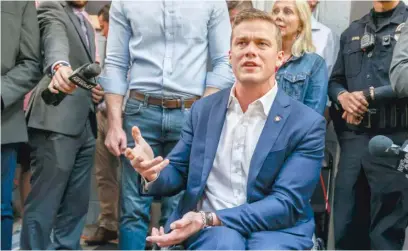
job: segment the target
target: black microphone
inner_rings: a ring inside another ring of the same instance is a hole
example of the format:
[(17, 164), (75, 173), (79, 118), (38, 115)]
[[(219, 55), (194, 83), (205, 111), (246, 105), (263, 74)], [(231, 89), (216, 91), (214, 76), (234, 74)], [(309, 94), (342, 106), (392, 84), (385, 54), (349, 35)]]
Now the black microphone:
[[(97, 84), (94, 78), (101, 73), (101, 68), (99, 64), (93, 63), (89, 63), (91, 64), (86, 64), (75, 70), (69, 78), (70, 81), (76, 85), (86, 90), (90, 90), (96, 86)], [(41, 95), (44, 101), (48, 105), (52, 105), (56, 106), (60, 104), (67, 94), (61, 91), (57, 94), (52, 93), (48, 88), (43, 91)]]
[(397, 155), (402, 155), (402, 156), (408, 153), (408, 140), (404, 142), (403, 146), (402, 147), (393, 143), (391, 139), (387, 137), (382, 135), (379, 135), (372, 138), (369, 143), (369, 151), (371, 155), (379, 157), (389, 157)]
[(369, 151), (373, 156), (382, 157), (390, 157), (398, 155), (402, 159), (398, 161), (398, 162), (394, 169), (400, 172), (405, 174), (408, 179), (408, 140), (405, 141), (402, 147), (394, 144), (392, 140), (385, 136), (379, 135), (372, 138), (369, 143)]

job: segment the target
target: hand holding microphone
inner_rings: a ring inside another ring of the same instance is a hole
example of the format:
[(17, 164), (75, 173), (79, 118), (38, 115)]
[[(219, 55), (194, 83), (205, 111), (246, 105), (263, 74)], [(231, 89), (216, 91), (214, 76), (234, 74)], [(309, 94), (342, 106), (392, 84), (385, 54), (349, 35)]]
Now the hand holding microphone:
[(57, 106), (64, 99), (67, 94), (71, 94), (78, 86), (86, 90), (92, 90), (92, 98), (95, 103), (97, 103), (102, 99), (103, 95), (103, 91), (101, 87), (96, 82), (94, 78), (100, 74), (101, 70), (100, 66), (94, 63), (92, 64), (86, 64), (77, 69), (73, 72), (71, 68), (67, 66), (60, 66), (54, 75), (50, 84), (47, 89), (44, 90), (41, 95), (46, 104), (51, 105)]
[(70, 66), (61, 66), (54, 75), (48, 87), (49, 90), (53, 93), (58, 94), (59, 92), (60, 91), (67, 94), (71, 94), (76, 88), (76, 85), (69, 80), (69, 77), (73, 72)]

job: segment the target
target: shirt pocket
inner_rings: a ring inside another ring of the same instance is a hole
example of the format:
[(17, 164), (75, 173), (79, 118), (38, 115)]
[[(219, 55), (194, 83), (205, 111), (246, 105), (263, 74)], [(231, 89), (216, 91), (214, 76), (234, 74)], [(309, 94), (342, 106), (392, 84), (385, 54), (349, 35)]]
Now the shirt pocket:
[(301, 102), (303, 102), (307, 79), (307, 74), (305, 73), (291, 74), (293, 73), (285, 72), (280, 78), (281, 82), (281, 86), (286, 93), (293, 98)]
[(354, 77), (358, 75), (361, 71), (363, 55), (363, 52), (360, 46), (360, 42), (358, 41), (353, 41), (346, 44), (345, 45), (343, 50), (344, 62), (345, 76), (348, 78)]

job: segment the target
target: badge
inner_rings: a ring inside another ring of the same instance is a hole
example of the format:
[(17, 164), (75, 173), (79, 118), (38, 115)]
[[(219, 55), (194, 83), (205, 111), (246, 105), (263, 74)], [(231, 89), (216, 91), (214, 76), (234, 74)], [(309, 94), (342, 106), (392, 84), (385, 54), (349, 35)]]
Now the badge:
[(354, 36), (353, 38), (352, 36), (352, 41), (360, 40), (360, 36)]
[(395, 31), (394, 36), (394, 38), (397, 42), (399, 38), (402, 30), (405, 25), (405, 23), (400, 23), (402, 24), (398, 25)]

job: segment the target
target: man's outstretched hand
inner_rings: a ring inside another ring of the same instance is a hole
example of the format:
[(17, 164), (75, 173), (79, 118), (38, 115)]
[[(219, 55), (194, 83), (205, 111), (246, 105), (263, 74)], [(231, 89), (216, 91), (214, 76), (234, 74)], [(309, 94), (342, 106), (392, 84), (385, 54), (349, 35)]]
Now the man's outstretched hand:
[(148, 181), (152, 181), (156, 179), (159, 172), (163, 169), (169, 164), (169, 160), (165, 159), (165, 160), (160, 156), (154, 158), (154, 154), (149, 144), (144, 140), (138, 127), (134, 126), (132, 129), (132, 136), (135, 142), (135, 146), (133, 149), (127, 148), (125, 152), (125, 156), (130, 160), (131, 164), (136, 171), (143, 177)]
[(181, 219), (174, 222), (170, 226), (172, 230), (170, 233), (165, 234), (163, 227), (160, 227), (160, 230), (155, 228), (152, 229), (151, 236), (147, 237), (147, 241), (155, 243), (160, 247), (166, 247), (179, 244), (181, 243), (191, 236), (199, 231), (203, 228), (203, 222), (200, 213), (193, 212), (189, 212)]

